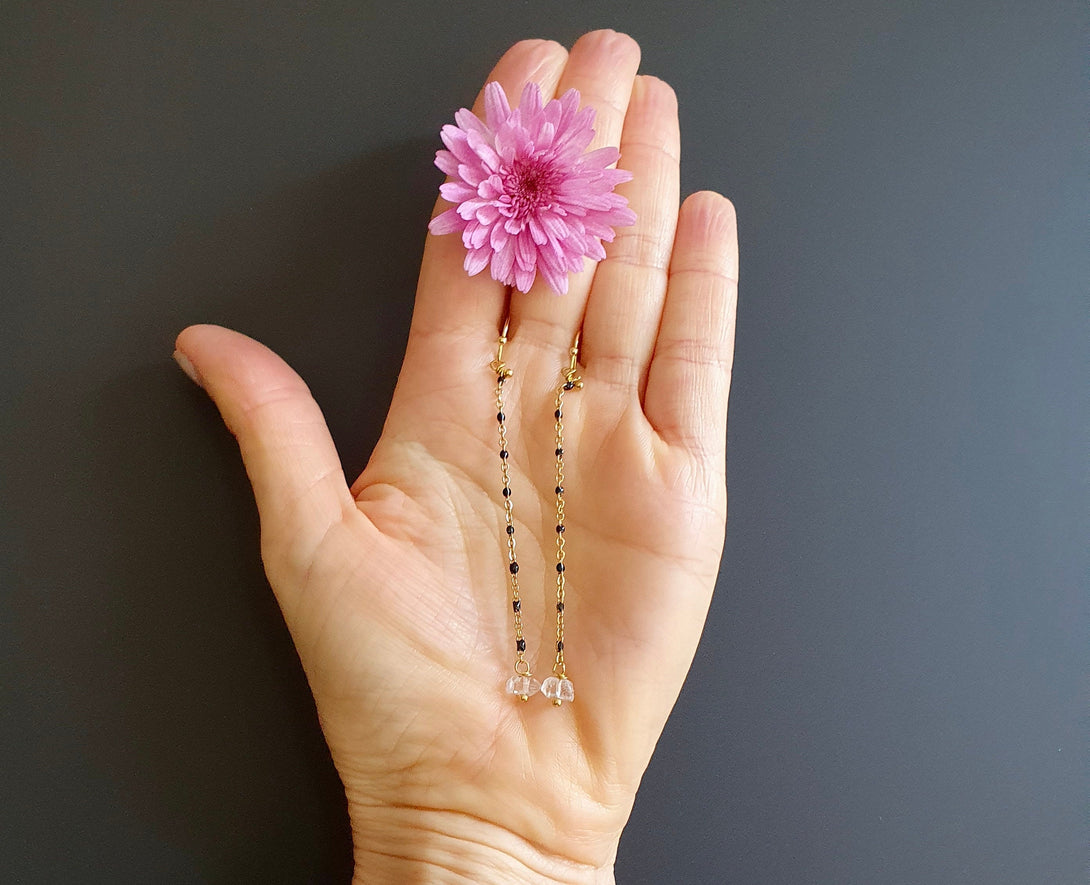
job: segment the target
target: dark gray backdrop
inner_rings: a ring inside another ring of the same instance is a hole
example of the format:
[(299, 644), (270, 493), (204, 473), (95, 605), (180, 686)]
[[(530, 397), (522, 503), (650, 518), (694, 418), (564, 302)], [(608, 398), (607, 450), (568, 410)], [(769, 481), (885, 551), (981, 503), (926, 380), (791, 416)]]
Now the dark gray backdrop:
[(681, 96), (685, 191), (711, 186), (735, 200), (741, 221), (742, 283), (730, 432), (731, 524), (718, 591), (694, 669), (649, 770), (619, 855), (620, 883), (1069, 884), (1086, 881), (1087, 776), (1085, 730), (1087, 523), (1087, 160), (1082, 60), (1086, 5), (1074, 2), (512, 2), (480, 3), (0, 4), (3, 218), (0, 377), (3, 537), (0, 597), (0, 881), (7, 883), (347, 883), (351, 848), (338, 780), (326, 753), (304, 678), (259, 565), (256, 516), (235, 446), (210, 404), (169, 361), (173, 335), (188, 322), (217, 321), (255, 335), (285, 356), (314, 387), (353, 478), (377, 439), (405, 340), (425, 221), (441, 176), (430, 166), (440, 125), (473, 96), (498, 53), (522, 36), (574, 37), (595, 26), (624, 28), (644, 44), (644, 69), (670, 80)]

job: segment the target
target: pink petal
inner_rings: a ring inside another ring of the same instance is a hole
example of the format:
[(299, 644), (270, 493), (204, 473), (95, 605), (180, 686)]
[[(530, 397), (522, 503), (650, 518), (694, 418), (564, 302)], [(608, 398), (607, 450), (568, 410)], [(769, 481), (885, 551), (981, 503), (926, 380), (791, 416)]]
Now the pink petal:
[(467, 252), (464, 264), (464, 268), (469, 276), (473, 276), (480, 272), (488, 265), (491, 252), (485, 248)]
[(536, 266), (537, 254), (537, 250), (533, 243), (532, 239), (527, 232), (524, 232), (514, 239), (515, 247), (515, 256), (518, 266), (527, 270), (531, 270)]
[(490, 203), (477, 210), (476, 218), (482, 225), (492, 225), (500, 218), (500, 211), (494, 204)]
[(542, 264), (539, 269), (549, 286), (559, 295), (567, 294), (568, 286), (568, 275), (561, 269)]
[(607, 237), (612, 240), (614, 233), (612, 228), (608, 224), (601, 222), (598, 218), (590, 217), (584, 220), (584, 228), (587, 233), (594, 237), (603, 238)]
[(568, 236), (569, 232), (568, 226), (563, 220), (552, 213), (543, 215), (541, 222), (547, 234), (551, 237), (562, 239)]
[(454, 203), (458, 203), (470, 199), (476, 198), (477, 194), (475, 189), (460, 181), (451, 181), (440, 186), (440, 192), (443, 198)]
[(519, 105), (521, 116), (524, 120), (538, 116), (542, 110), (542, 97), (540, 87), (536, 82), (528, 81), (524, 86)]
[(544, 245), (548, 239), (543, 228), (536, 218), (531, 217), (528, 221), (528, 226), (530, 234), (534, 242), (539, 245)]
[(559, 125), (562, 115), (562, 107), (559, 101), (554, 99), (546, 104), (543, 110), (543, 119), (555, 129), (559, 129)]
[(583, 166), (602, 168), (609, 166), (618, 160), (620, 156), (619, 148), (613, 147), (604, 147), (583, 155), (582, 160)]
[(465, 182), (475, 188), (488, 177), (488, 171), (477, 158), (475, 162), (459, 164), (457, 170), (458, 176)]
[(495, 145), (496, 151), (505, 162), (509, 163), (514, 159), (516, 152), (520, 145), (520, 141), (516, 133), (510, 127), (504, 126), (499, 129), (495, 136)]
[(575, 88), (571, 88), (560, 97), (558, 102), (565, 116), (569, 118), (577, 111), (579, 105), (580, 97), (579, 93)]
[[(579, 208), (583, 209), (585, 215), (588, 210), (595, 210), (604, 211), (612, 208), (610, 201), (605, 196), (575, 190), (572, 194), (565, 193), (565, 197), (569, 198), (569, 203), (573, 200), (578, 200)], [(562, 183), (559, 189), (563, 194), (567, 189), (567, 183)]]
[(515, 285), (519, 291), (524, 293), (528, 292), (532, 285), (536, 274), (533, 270), (524, 270), (517, 266), (514, 269)]
[(495, 251), (492, 258), (491, 267), (492, 278), (505, 283), (510, 276), (514, 263), (514, 244), (508, 240), (505, 248)]
[(443, 235), (458, 232), (464, 229), (466, 224), (464, 220), (458, 216), (456, 208), (452, 208), (445, 211), (431, 220), (428, 227), (430, 232), (434, 235)]
[(455, 115), (455, 120), (459, 128), (465, 130), (466, 132), (474, 130), (486, 136), (489, 134), (489, 130), (481, 120), (468, 109), (462, 107)]
[(492, 172), (499, 170), (501, 163), (501, 159), (492, 146), (482, 134), (472, 131), (466, 134), (467, 145), (485, 166)]
[(540, 254), (542, 260), (555, 260), (557, 267), (563, 267), (567, 260), (564, 244), (565, 241), (550, 238), (547, 245), (549, 249), (542, 249)]
[(449, 150), (441, 150), (436, 152), (435, 165), (446, 174), (452, 176), (458, 174), (458, 160)]
[(601, 216), (598, 220), (614, 228), (630, 226), (636, 223), (637, 217), (633, 210), (627, 207), (618, 207)]
[(485, 88), (485, 98), (486, 122), (489, 129), (496, 131), (500, 126), (512, 113), (505, 93), (501, 85), (494, 81), (487, 84)]
[(500, 196), (502, 192), (503, 183), (499, 176), (494, 174), (489, 176), (479, 184), (478, 192), (482, 198), (493, 200)]
[(466, 235), (468, 238), (468, 247), (475, 249), (479, 249), (488, 243), (490, 229), (487, 225), (477, 222), (470, 222), (466, 229)]
[(454, 126), (446, 125), (441, 129), (441, 137), (444, 143), (451, 153), (457, 158), (460, 163), (468, 163), (479, 162), (479, 159), (469, 145), (466, 133)]
[(601, 171), (600, 179), (606, 186), (611, 187), (632, 180), (633, 175), (629, 170), (619, 169), (606, 169)]
[(458, 214), (467, 221), (473, 219), (477, 210), (483, 206), (487, 205), (487, 202), (477, 199), (472, 199), (460, 203), (456, 208)]

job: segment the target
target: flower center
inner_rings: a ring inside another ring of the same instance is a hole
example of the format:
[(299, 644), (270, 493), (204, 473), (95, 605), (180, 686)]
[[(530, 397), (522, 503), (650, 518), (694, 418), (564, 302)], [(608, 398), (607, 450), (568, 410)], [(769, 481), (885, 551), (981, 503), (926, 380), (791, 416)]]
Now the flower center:
[(515, 159), (506, 178), (507, 191), (511, 199), (511, 206), (515, 218), (523, 218), (530, 215), (554, 202), (559, 176), (549, 163), (535, 158)]

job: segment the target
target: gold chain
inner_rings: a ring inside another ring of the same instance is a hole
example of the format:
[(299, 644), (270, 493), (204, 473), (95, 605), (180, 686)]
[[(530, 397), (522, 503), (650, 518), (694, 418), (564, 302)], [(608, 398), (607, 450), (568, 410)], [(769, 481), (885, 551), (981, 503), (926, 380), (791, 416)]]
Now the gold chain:
[(565, 391), (583, 388), (583, 382), (577, 372), (579, 335), (569, 350), (570, 363), (563, 375), (563, 381), (557, 388), (555, 398), (555, 431), (556, 485), (555, 489), (556, 505), (556, 651), (553, 672), (558, 678), (565, 679), (567, 675), (564, 653), (566, 574), (565, 530), (564, 445), (563, 405)]
[(507, 341), (508, 323), (505, 323), (498, 346), (496, 359), (489, 366), (497, 375), (495, 394), (500, 452), (501, 474), (503, 482), (503, 499), (508, 560), (508, 573), (516, 643), (516, 661), (514, 669), (518, 677), (531, 677), (530, 665), (526, 659), (526, 646), (521, 613), (521, 599), (519, 582), (512, 495), (510, 479), (509, 454), (506, 429), (506, 416), (504, 412), (505, 398), (504, 394), (505, 382), (514, 374), (503, 361), (503, 348)]

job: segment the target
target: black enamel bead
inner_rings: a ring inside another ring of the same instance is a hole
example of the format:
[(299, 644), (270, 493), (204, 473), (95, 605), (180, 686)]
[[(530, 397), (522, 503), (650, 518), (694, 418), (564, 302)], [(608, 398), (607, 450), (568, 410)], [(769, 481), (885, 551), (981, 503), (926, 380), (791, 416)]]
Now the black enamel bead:
[(557, 611), (562, 613), (563, 612), (565, 608), (565, 604), (562, 602), (558, 602), (556, 606)]
[(505, 498), (509, 497), (511, 493), (511, 489), (508, 487), (504, 487), (502, 493)]
[(556, 571), (559, 573), (565, 573), (565, 564), (559, 561), (556, 565)]
[(512, 601), (513, 612), (518, 613), (521, 611), (521, 604), (520, 600), (516, 599)]
[(565, 526), (562, 524), (558, 524), (556, 527), (556, 533), (561, 534), (565, 532)]
[(563, 641), (558, 641), (557, 644), (557, 651), (559, 652), (563, 651), (564, 647), (564, 645)]
[(497, 420), (502, 423), (505, 419), (505, 415), (502, 411), (497, 413)]
[(564, 492), (564, 490), (562, 486), (558, 485), (555, 489), (555, 493), (558, 495), (562, 495)]
[(563, 389), (567, 391), (573, 390), (575, 386), (574, 382), (569, 381), (564, 384)]
[(509, 525), (506, 527), (506, 531), (508, 535), (513, 535), (515, 530), (513, 525)]
[(522, 652), (526, 651), (526, 644), (525, 639), (517, 639), (516, 645), (517, 651)]
[(519, 570), (519, 566), (517, 562), (510, 562), (509, 569), (511, 574), (517, 574)]
[(501, 449), (499, 453), (500, 458), (503, 459), (507, 459), (509, 454), (507, 450), (503, 449)]
[(559, 457), (563, 455), (564, 451), (562, 447), (558, 447), (555, 451), (555, 455)]
[(558, 419), (562, 418), (562, 412), (560, 409), (556, 409), (554, 413), (554, 417)]

